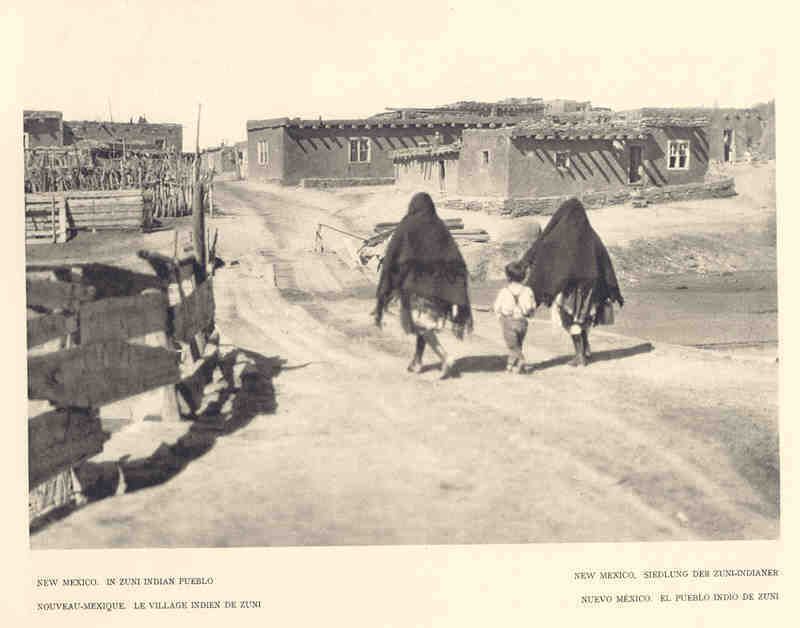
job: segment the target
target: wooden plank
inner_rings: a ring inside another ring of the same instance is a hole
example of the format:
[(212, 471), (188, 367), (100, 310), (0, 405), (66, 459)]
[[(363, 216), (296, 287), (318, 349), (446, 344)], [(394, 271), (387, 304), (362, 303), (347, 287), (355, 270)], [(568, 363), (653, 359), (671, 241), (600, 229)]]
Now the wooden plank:
[(125, 216), (108, 217), (86, 218), (74, 218), (73, 221), (74, 228), (86, 228), (98, 225), (103, 226), (113, 226), (118, 224), (123, 225), (134, 225), (141, 224), (143, 220), (142, 215), (129, 217)]
[(88, 216), (105, 215), (112, 216), (136, 213), (142, 214), (144, 205), (127, 205), (117, 207), (103, 206), (71, 208), (69, 214), (75, 217), (87, 215)]
[(100, 223), (93, 225), (84, 225), (75, 227), (76, 230), (83, 231), (137, 231), (141, 229), (141, 221), (137, 222), (115, 223), (114, 224)]
[(74, 315), (67, 315), (58, 313), (35, 316), (27, 319), (27, 347), (30, 348), (40, 345), (52, 339), (64, 336), (77, 330), (77, 317)]
[(142, 207), (144, 203), (143, 199), (139, 198), (120, 198), (118, 199), (68, 199), (67, 205), (71, 211), (89, 208), (120, 208), (134, 206)]
[(28, 358), (28, 396), (30, 400), (45, 399), (62, 406), (79, 407), (95, 407), (179, 381), (178, 352), (166, 349), (126, 343), (114, 340), (100, 343), (87, 344), (55, 353)]
[(54, 196), (59, 203), (65, 198), (65, 192), (55, 192), (53, 193), (25, 193), (25, 201), (26, 205), (30, 203), (51, 203)]
[(66, 203), (59, 203), (58, 208), (58, 219), (59, 223), (58, 227), (57, 238), (57, 243), (65, 243), (68, 238), (68, 221), (66, 207)]
[(210, 328), (214, 320), (215, 301), (214, 301), (212, 279), (209, 279), (197, 286), (194, 291), (181, 302), (173, 307), (173, 337), (177, 340), (184, 342), (190, 342), (195, 334)]
[(79, 309), (80, 331), (80, 342), (84, 344), (114, 340), (124, 340), (157, 331), (165, 331), (167, 327), (167, 294), (154, 290), (136, 296), (108, 298), (83, 304)]
[(56, 281), (36, 280), (26, 279), (26, 291), (28, 307), (36, 306), (54, 310), (76, 311), (81, 303), (93, 300), (95, 293), (94, 287), (75, 283)]
[(102, 430), (101, 422), (95, 411), (71, 408), (54, 410), (29, 419), (28, 424), (29, 470), (29, 487), (33, 488), (43, 481), (61, 471), (78, 464), (83, 460), (102, 451), (104, 443), (110, 436)]
[(143, 197), (143, 190), (136, 188), (130, 188), (119, 190), (79, 190), (69, 191), (65, 196), (69, 200), (76, 199), (101, 198)]

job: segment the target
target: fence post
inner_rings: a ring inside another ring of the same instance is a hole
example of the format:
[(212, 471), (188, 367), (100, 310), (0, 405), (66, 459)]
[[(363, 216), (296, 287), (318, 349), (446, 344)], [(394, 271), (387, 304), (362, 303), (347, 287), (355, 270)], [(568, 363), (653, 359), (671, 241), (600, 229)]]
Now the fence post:
[(51, 198), (51, 220), (52, 236), (52, 240), (54, 243), (57, 242), (57, 229), (56, 222), (57, 218), (56, 213), (56, 205), (55, 194), (53, 194)]

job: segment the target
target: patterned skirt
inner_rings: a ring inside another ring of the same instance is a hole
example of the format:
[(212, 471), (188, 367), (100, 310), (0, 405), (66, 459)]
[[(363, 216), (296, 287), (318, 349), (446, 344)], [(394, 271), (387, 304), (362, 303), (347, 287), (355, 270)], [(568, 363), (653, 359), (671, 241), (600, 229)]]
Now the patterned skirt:
[(566, 290), (558, 295), (554, 301), (562, 327), (571, 334), (576, 335), (592, 326), (595, 322), (597, 307), (594, 285), (590, 284), (580, 284)]
[(403, 303), (401, 318), (404, 330), (409, 333), (422, 334), (427, 332), (443, 330), (447, 324), (451, 306), (446, 302), (436, 298), (413, 295), (408, 295), (407, 303)]

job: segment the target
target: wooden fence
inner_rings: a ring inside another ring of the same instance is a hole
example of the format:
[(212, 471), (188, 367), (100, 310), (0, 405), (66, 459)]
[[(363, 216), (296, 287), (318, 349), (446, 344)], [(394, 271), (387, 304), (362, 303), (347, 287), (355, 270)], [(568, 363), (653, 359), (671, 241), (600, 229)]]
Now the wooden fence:
[[(153, 218), (174, 217), (190, 213), (194, 184), (182, 184), (180, 190), (172, 189), (170, 183), (159, 182), (152, 187), (143, 189), (97, 190), (74, 190), (66, 192), (40, 193), (29, 193), (25, 195), (25, 211), (26, 241), (41, 241), (66, 242), (71, 232), (83, 230), (136, 229), (149, 226)], [(213, 184), (206, 180), (205, 210), (210, 210), (213, 197)]]
[(163, 389), (162, 421), (194, 416), (201, 404), (203, 387), (209, 382), (219, 357), (219, 335), (214, 329), (214, 301), (212, 280), (199, 266), (193, 254), (179, 259), (143, 251), (139, 255), (150, 262), (156, 275), (136, 273), (117, 267), (95, 264), (73, 267), (29, 267), (26, 282), (27, 299), (28, 399), (49, 401), (53, 409), (29, 418), (29, 487), (31, 494), (31, 521), (53, 506), (53, 498), (69, 499), (69, 491), (57, 488), (68, 484), (72, 468), (101, 451), (109, 436), (102, 429), (98, 409), (106, 404), (159, 388)]
[(26, 240), (51, 240), (57, 242), (66, 242), (69, 232), (81, 230), (126, 229), (138, 229), (147, 223), (150, 209), (142, 189), (122, 190), (72, 191), (64, 193), (33, 193), (25, 195)]
[[(194, 168), (194, 156), (161, 151), (112, 151), (108, 147), (86, 148), (82, 149), (65, 147), (57, 148), (34, 148), (25, 150), (25, 192), (35, 194), (74, 194), (79, 191), (91, 193), (120, 191), (125, 192), (144, 191), (152, 206), (152, 213), (155, 218), (184, 216), (191, 214), (193, 193), (195, 183)], [(213, 172), (204, 172), (201, 178), (202, 185), (209, 186), (213, 180)]]

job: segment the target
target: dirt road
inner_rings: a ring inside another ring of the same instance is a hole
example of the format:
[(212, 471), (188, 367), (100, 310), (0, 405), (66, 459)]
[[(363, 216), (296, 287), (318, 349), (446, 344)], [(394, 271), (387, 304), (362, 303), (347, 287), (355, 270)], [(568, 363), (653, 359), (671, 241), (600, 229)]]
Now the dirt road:
[(220, 231), (220, 254), (226, 262), (215, 280), (218, 320), (225, 342), (261, 355), (282, 366), (274, 375), (278, 409), (219, 439), (211, 450), (166, 484), (92, 504), (32, 536), (33, 548), (497, 543), (775, 538), (778, 532), (777, 366), (601, 332), (593, 334), (594, 362), (585, 370), (568, 367), (569, 339), (541, 320), (532, 325), (525, 354), (537, 368), (527, 376), (506, 375), (499, 327), (489, 314), (477, 313), (476, 333), (465, 342), (443, 338), (457, 358), (458, 378), (439, 382), (434, 356), (425, 356), (431, 368), (420, 376), (404, 372), (411, 345), (392, 318), (379, 331), (370, 324), (370, 279), (347, 265), (345, 256), (312, 253), (316, 222), (340, 224), (325, 206), (292, 202), (265, 186), (232, 183), (220, 185), (214, 198), (226, 216), (213, 220)]

